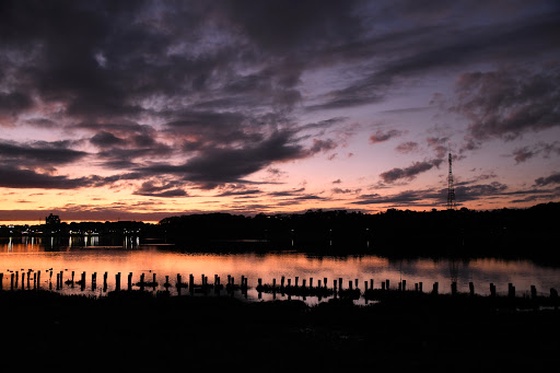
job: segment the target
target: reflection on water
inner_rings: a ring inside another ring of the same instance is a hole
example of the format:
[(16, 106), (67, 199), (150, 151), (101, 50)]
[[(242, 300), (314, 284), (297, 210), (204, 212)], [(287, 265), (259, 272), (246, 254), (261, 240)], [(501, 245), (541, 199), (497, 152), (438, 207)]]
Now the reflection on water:
[[(145, 288), (154, 292), (168, 290), (173, 294), (177, 293), (176, 283), (178, 276), (185, 281), (192, 275), (199, 285), (206, 277), (211, 284), (218, 278), (225, 285), (230, 278), (237, 285), (245, 278), (248, 286), (247, 293), (240, 295), (250, 300), (286, 299), (287, 295), (259, 293), (255, 290), (259, 280), (265, 284), (280, 283), (282, 277), (291, 283), (324, 284), (331, 286), (336, 281), (363, 289), (371, 283), (375, 289), (387, 283), (392, 289), (407, 283), (407, 289), (414, 289), (415, 284), (422, 284), (425, 291), (431, 290), (434, 283), (439, 283), (439, 293), (450, 293), (453, 280), (457, 282), (457, 291), (469, 292), (469, 282), (474, 283), (476, 294), (489, 295), (490, 284), (494, 284), (498, 294), (506, 294), (510, 283), (515, 285), (518, 295), (529, 294), (532, 284), (541, 295), (548, 295), (551, 288), (560, 289), (560, 269), (540, 266), (530, 261), (522, 260), (509, 261), (489, 258), (462, 260), (420, 258), (391, 260), (387, 258), (373, 255), (336, 257), (311, 256), (301, 253), (255, 253), (245, 252), (237, 254), (195, 253), (183, 253), (169, 246), (140, 244), (135, 238), (116, 241), (94, 236), (90, 237), (70, 237), (61, 242), (49, 237), (24, 237), (0, 238), (0, 268), (3, 289), (9, 288), (18, 275), (18, 288), (35, 286), (65, 293), (84, 293), (100, 296), (116, 288), (119, 277), (122, 288), (126, 288), (129, 280), (133, 284), (139, 283), (141, 278), (158, 284), (153, 288)], [(305, 301), (310, 304), (322, 301), (316, 297), (306, 297)], [(84, 278), (84, 287), (77, 283)], [(172, 285), (164, 288), (163, 284), (168, 282)]]
[(140, 240), (138, 236), (102, 236), (95, 234), (88, 234), (84, 235), (58, 236), (32, 236), (4, 237), (0, 237), (0, 252), (12, 252), (57, 251), (65, 251), (74, 249), (93, 248), (108, 247), (117, 248), (132, 249), (137, 248), (140, 244)]

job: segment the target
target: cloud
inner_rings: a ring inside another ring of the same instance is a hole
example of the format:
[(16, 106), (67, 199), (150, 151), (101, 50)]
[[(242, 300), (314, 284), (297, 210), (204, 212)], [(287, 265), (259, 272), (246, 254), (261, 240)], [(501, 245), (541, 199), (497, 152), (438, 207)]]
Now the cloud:
[(560, 184), (560, 173), (556, 173), (546, 177), (537, 178), (535, 181), (535, 185), (538, 186), (546, 186), (552, 184)]
[(522, 163), (541, 154), (545, 158), (549, 158), (552, 154), (560, 155), (560, 147), (558, 142), (554, 142), (550, 144), (538, 143), (531, 146), (525, 146), (515, 149), (512, 154), (516, 164)]
[(154, 181), (153, 180), (143, 182), (140, 188), (134, 192), (135, 195), (139, 195), (157, 197), (184, 197), (188, 195), (184, 190), (177, 186), (177, 183), (174, 182)]
[(73, 142), (69, 141), (56, 141), (52, 142), (42, 141), (35, 141), (27, 143), (20, 143), (13, 141), (4, 141), (0, 140), (0, 160), (4, 165), (23, 166), (28, 168), (51, 169), (57, 166), (68, 164), (78, 161), (88, 155), (88, 153), (72, 149)]
[(370, 143), (374, 144), (387, 141), (391, 139), (391, 138), (398, 137), (402, 135), (402, 131), (396, 130), (392, 129), (394, 130), (385, 131), (381, 130), (377, 130), (374, 134), (370, 135), (369, 140)]
[(418, 148), (418, 143), (410, 141), (408, 142), (402, 143), (398, 145), (397, 146), (395, 149), (397, 152), (402, 153), (410, 153), (416, 151)]
[(394, 168), (388, 171), (384, 172), (379, 175), (383, 182), (388, 183), (393, 183), (397, 181), (402, 179), (411, 180), (415, 178), (419, 174), (427, 171), (433, 168), (434, 166), (437, 167), (444, 161), (440, 159), (430, 161), (416, 162), (410, 166), (405, 168)]
[(12, 167), (4, 167), (0, 167), (0, 186), (8, 188), (23, 188), (72, 189), (84, 186), (91, 185), (92, 181), (88, 178), (83, 178), (71, 179), (65, 176), (56, 176), (38, 173), (31, 170), (19, 169)]
[(552, 66), (543, 67), (539, 70), (503, 69), (487, 72), (463, 73), (456, 84), (457, 94), (457, 103), (453, 110), (462, 115), (469, 121), (469, 135), (478, 140), (485, 140), (496, 137), (500, 138), (511, 139), (518, 137), (524, 133), (560, 126), (560, 111), (557, 107), (560, 100), (560, 68)]

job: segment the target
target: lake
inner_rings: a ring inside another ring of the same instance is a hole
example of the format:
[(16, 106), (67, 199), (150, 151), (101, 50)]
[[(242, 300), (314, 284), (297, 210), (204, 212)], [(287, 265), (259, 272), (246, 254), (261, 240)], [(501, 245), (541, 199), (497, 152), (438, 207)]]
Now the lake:
[[(185, 284), (191, 275), (195, 284), (219, 282), (225, 286), (229, 281), (236, 285), (246, 280), (247, 291), (234, 291), (231, 295), (253, 301), (280, 299), (301, 299), (311, 305), (329, 299), (329, 297), (287, 295), (281, 292), (259, 293), (256, 289), (259, 279), (265, 284), (280, 284), (283, 277), (286, 284), (303, 286), (352, 287), (364, 290), (367, 286), (411, 289), (419, 288), (426, 292), (432, 291), (435, 282), (440, 293), (451, 293), (451, 283), (456, 282), (458, 292), (469, 293), (469, 283), (474, 284), (474, 293), (482, 295), (490, 295), (490, 284), (495, 284), (497, 295), (508, 294), (508, 284), (515, 286), (516, 296), (530, 296), (531, 286), (535, 286), (538, 294), (548, 296), (551, 288), (560, 289), (560, 268), (550, 267), (527, 260), (508, 260), (493, 258), (461, 259), (403, 258), (395, 259), (374, 255), (322, 256), (293, 251), (263, 252), (244, 251), (239, 253), (187, 252), (179, 246), (162, 244), (142, 243), (127, 238), (121, 242), (104, 242), (97, 237), (68, 237), (62, 242), (55, 242), (53, 237), (0, 237), (0, 268), (3, 289), (25, 289), (38, 287), (67, 294), (83, 294), (101, 296), (117, 288), (126, 289), (129, 275), (135, 290), (143, 275), (144, 282), (155, 282), (156, 286), (148, 286), (143, 290), (155, 292), (167, 291), (176, 296), (181, 290), (176, 286), (178, 274)], [(368, 303), (363, 298), (355, 299), (356, 304)], [(77, 284), (83, 275), (85, 280), (84, 287)], [(171, 286), (163, 287), (166, 280)], [(209, 295), (196, 293), (197, 297)], [(96, 277), (95, 287), (93, 281), (94, 273)]]

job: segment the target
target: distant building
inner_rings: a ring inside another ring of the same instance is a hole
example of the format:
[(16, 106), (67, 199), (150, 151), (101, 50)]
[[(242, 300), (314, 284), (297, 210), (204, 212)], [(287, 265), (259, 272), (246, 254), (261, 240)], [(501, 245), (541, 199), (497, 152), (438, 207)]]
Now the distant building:
[(61, 223), (60, 217), (51, 213), (47, 216), (45, 221), (47, 225), (57, 225)]

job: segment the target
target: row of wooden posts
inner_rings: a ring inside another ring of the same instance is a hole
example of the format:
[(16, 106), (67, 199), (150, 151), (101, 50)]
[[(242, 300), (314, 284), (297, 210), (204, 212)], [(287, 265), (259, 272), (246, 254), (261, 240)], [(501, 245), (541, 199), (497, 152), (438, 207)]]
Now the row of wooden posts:
[[(279, 285), (274, 277), (272, 284), (264, 284), (260, 277), (256, 289), (259, 294), (266, 293), (325, 297), (338, 295), (356, 297), (378, 290), (390, 290), (390, 279), (383, 280), (379, 289), (374, 289), (374, 280), (364, 281), (364, 293), (359, 288), (359, 280), (348, 281), (348, 286), (343, 288), (343, 278), (333, 279), (332, 288), (327, 287), (327, 278), (318, 279), (315, 287), (313, 277), (309, 277), (309, 283), (303, 278), (300, 286), (298, 275), (294, 279), (293, 285), (292, 279), (282, 276)], [(188, 289), (189, 293), (207, 293), (213, 290), (217, 294), (224, 289), (229, 293), (239, 289), (245, 296), (249, 287), (247, 276), (241, 276), (241, 282), (235, 285), (234, 276), (228, 275), (226, 284), (222, 286), (220, 277), (216, 274), (212, 285), (208, 280), (208, 276), (202, 274), (200, 284), (195, 283), (194, 275), (190, 274), (187, 282), (183, 282), (181, 274), (176, 274), (175, 287), (179, 296), (184, 288)], [(19, 271), (10, 271), (10, 290), (23, 289), (41, 289), (41, 271), (21, 271), (21, 281)], [(83, 292), (86, 288), (86, 272), (81, 272), (80, 279), (76, 280), (74, 271), (71, 272), (71, 279), (63, 280), (64, 272), (59, 270), (56, 274), (56, 291), (62, 290), (65, 284), (73, 288), (78, 285)], [(159, 285), (156, 279), (156, 273), (152, 273), (151, 281), (146, 280), (145, 273), (141, 273), (139, 282), (133, 282), (133, 273), (129, 271), (126, 290), (131, 290), (135, 287), (142, 291), (148, 289), (156, 290)], [(121, 291), (121, 271), (115, 274), (115, 291)], [(97, 272), (91, 274), (91, 290), (95, 291), (97, 287)], [(516, 288), (512, 283), (508, 283), (508, 297), (516, 297)], [(407, 280), (400, 280), (396, 290), (401, 291), (407, 291)], [(104, 272), (102, 290), (106, 293), (108, 286), (108, 272)], [(162, 285), (167, 292), (172, 285), (167, 274)], [(414, 283), (414, 291), (424, 293), (422, 282)], [(451, 295), (458, 294), (457, 282), (453, 281), (451, 285)], [(439, 282), (434, 282), (430, 293), (439, 294)], [(490, 283), (490, 296), (497, 296), (495, 283)], [(532, 299), (538, 296), (536, 287), (531, 285), (530, 291)], [(54, 272), (49, 269), (49, 291), (53, 288), (52, 279)], [(469, 295), (475, 295), (474, 283), (469, 281)], [(550, 288), (550, 298), (558, 298), (558, 293), (556, 289)], [(0, 290), (4, 289), (4, 274), (0, 272)]]
[[(225, 289), (229, 292), (240, 289), (244, 293), (248, 288), (248, 279), (242, 275), (240, 284), (235, 284), (234, 276), (228, 275), (226, 286), (222, 285), (220, 277), (215, 274), (213, 285), (208, 282), (208, 276), (202, 275), (200, 284), (195, 284), (194, 275), (190, 274), (188, 282), (183, 282), (181, 274), (177, 274), (175, 284), (178, 294), (181, 294), (181, 289), (186, 288), (192, 293), (197, 292), (207, 292), (212, 288), (216, 291)], [(24, 290), (37, 289), (41, 288), (41, 271), (30, 271), (25, 272), (21, 271), (21, 283), (19, 271), (12, 271), (10, 275), (10, 285), (9, 290), (14, 290), (19, 289)], [(71, 271), (71, 279), (64, 280), (64, 271), (60, 271), (56, 273), (56, 291), (62, 290), (65, 284), (72, 288), (79, 286), (81, 291), (86, 291), (86, 272), (81, 272), (80, 279), (76, 280), (75, 271)], [(156, 290), (159, 285), (156, 279), (156, 273), (152, 273), (152, 281), (147, 281), (144, 273), (140, 273), (140, 280), (137, 282), (133, 282), (133, 273), (129, 271), (127, 281), (127, 290), (131, 290), (135, 287), (142, 291), (150, 288)], [(121, 286), (121, 272), (115, 273), (115, 291), (125, 290)], [(97, 272), (91, 274), (91, 291), (97, 290)], [(102, 288), (103, 292), (106, 292), (108, 288), (108, 272), (104, 272)], [(165, 275), (165, 282), (161, 285), (167, 290), (173, 286), (170, 281), (169, 276)], [(53, 271), (49, 270), (49, 290), (53, 290), (53, 282), (52, 284)], [(4, 274), (0, 272), (0, 290), (4, 290)]]

